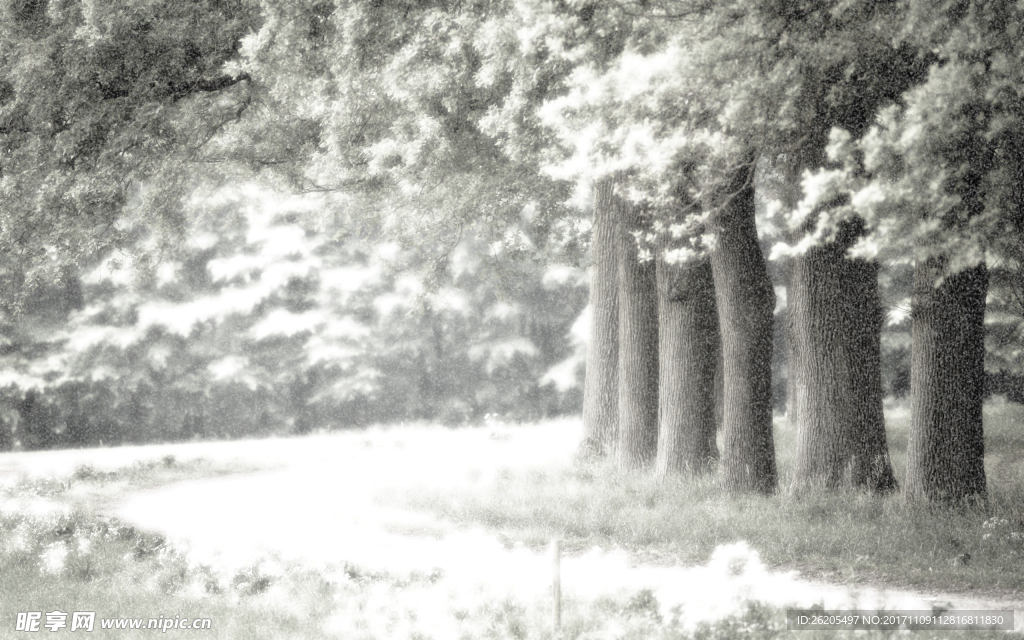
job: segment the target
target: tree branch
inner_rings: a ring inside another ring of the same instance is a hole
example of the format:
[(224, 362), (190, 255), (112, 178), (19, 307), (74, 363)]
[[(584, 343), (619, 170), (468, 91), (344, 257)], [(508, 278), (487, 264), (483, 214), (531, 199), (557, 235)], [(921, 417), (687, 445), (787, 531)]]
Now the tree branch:
[(212, 79), (200, 79), (192, 83), (172, 86), (171, 91), (172, 100), (176, 101), (182, 98), (198, 93), (206, 93), (219, 91), (245, 81), (251, 81), (249, 74), (244, 72), (236, 76), (229, 76), (225, 75)]

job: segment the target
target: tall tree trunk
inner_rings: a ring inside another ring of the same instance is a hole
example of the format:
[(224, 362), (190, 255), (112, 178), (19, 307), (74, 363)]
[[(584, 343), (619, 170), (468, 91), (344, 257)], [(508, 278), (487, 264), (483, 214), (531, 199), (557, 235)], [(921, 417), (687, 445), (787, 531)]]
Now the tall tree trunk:
[[(725, 395), (724, 374), (724, 356), (721, 338), (721, 333), (719, 329), (719, 335), (714, 382), (714, 418), (717, 431), (723, 430), (724, 424), (724, 399)], [(718, 316), (716, 307), (716, 320)]]
[(9, 451), (13, 448), (14, 435), (13, 432), (13, 425), (16, 424), (17, 414), (15, 411), (2, 407), (0, 410), (0, 452)]
[[(821, 160), (811, 153), (812, 146), (821, 141), (817, 139), (808, 139), (804, 145), (788, 150), (785, 155), (776, 157), (774, 165), (774, 175), (782, 206), (787, 213), (795, 211), (803, 197), (802, 180), (802, 172), (807, 165), (816, 165), (815, 160)], [(786, 358), (786, 421), (795, 428), (799, 423), (798, 412), (798, 386), (796, 342), (793, 308), (795, 257), (784, 258), (784, 271), (786, 282), (786, 303), (784, 323)], [(787, 229), (784, 225), (782, 235), (783, 241), (790, 245), (796, 244), (800, 235), (800, 231)]]
[(946, 278), (938, 287), (934, 285), (944, 266), (940, 260), (919, 261), (916, 267), (912, 306), (911, 427), (908, 449), (906, 495), (909, 500), (955, 503), (968, 499), (984, 499), (986, 494), (982, 416), (984, 381), (984, 326), (985, 304), (988, 286), (988, 273), (984, 264)]
[(617, 437), (619, 385), (619, 299), (618, 284), (620, 229), (620, 209), (615, 203), (612, 179), (604, 179), (595, 184), (593, 231), (591, 251), (590, 312), (590, 333), (587, 351), (583, 406), (584, 439), (580, 451), (585, 456), (607, 456), (614, 447)]
[(716, 238), (711, 260), (723, 350), (724, 372), (724, 447), (722, 459), (725, 487), (731, 491), (773, 492), (777, 486), (772, 417), (771, 378), (771, 357), (773, 345), (773, 326), (774, 294), (756, 232), (753, 178), (754, 166), (752, 161), (748, 166), (734, 173), (732, 184), (713, 196), (709, 204), (713, 209), (712, 224)]
[(864, 260), (849, 260), (845, 253), (859, 234), (859, 225), (847, 225), (839, 234), (837, 241), (810, 250), (792, 260), (791, 284), (788, 296), (791, 348), (790, 370), (795, 382), (798, 437), (794, 484), (797, 489), (818, 486), (833, 489), (845, 484), (876, 490), (893, 489), (895, 482), (887, 452), (882, 403), (880, 360), (880, 334), (882, 315), (877, 288), (877, 266)]
[(850, 480), (853, 486), (879, 492), (894, 490), (898, 487), (889, 455), (885, 426), (881, 364), (881, 332), (885, 317), (879, 293), (878, 263), (859, 260), (847, 261), (847, 289), (850, 312), (847, 317), (847, 331), (850, 336), (847, 357), (853, 362), (851, 395), (854, 407), (854, 448), (850, 471)]
[(655, 260), (640, 263), (636, 241), (632, 232), (644, 229), (643, 220), (637, 208), (622, 202), (621, 207), (622, 217), (619, 256), (619, 423), (618, 457), (620, 469), (635, 469), (642, 468), (654, 463), (658, 441), (658, 375), (659, 369), (658, 338), (658, 304)]
[(658, 440), (656, 467), (659, 474), (703, 474), (712, 468), (717, 457), (715, 406), (715, 379), (720, 349), (718, 322), (710, 262), (705, 259), (682, 265), (669, 265), (659, 258), (657, 266), (659, 321), (659, 401)]
[(807, 253), (792, 260), (791, 286), (788, 295), (790, 331), (790, 372), (793, 378), (796, 395), (795, 412), (798, 430), (795, 481), (797, 487), (818, 484), (834, 488), (840, 484), (846, 462), (851, 454), (853, 433), (849, 420), (851, 400), (847, 392), (852, 384), (849, 364), (844, 356), (844, 342), (847, 337), (838, 331), (841, 318), (845, 312), (841, 298), (842, 250), (829, 246), (811, 249)]
[(784, 332), (786, 339), (786, 419), (790, 425), (795, 427), (798, 423), (797, 410), (797, 395), (796, 356), (792, 306), (793, 288), (793, 258), (786, 258), (786, 304), (784, 324)]

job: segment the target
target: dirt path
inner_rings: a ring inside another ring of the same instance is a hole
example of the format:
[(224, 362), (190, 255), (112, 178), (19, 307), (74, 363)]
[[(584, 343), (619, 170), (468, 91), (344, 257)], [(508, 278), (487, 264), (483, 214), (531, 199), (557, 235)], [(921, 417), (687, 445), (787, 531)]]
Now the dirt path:
[[(461, 530), (424, 514), (384, 508), (374, 502), (376, 491), (426, 484), (440, 488), (487, 482), (500, 468), (563, 465), (571, 458), (578, 436), (578, 424), (568, 423), (543, 427), (482, 430), (401, 429), (290, 439), (0, 456), (0, 479), (23, 473), (66, 473), (85, 462), (101, 469), (174, 455), (180, 460), (198, 456), (227, 465), (242, 463), (264, 467), (266, 471), (184, 482), (132, 493), (101, 508), (106, 513), (163, 533), (189, 547), (198, 561), (240, 568), (266, 555), (320, 565), (344, 563), (399, 575), (440, 571), (451, 584), (529, 600), (544, 597), (551, 580), (551, 557), (523, 548), (507, 548), (483, 530)], [(625, 552), (597, 550), (562, 560), (563, 591), (570, 598), (593, 598), (625, 590), (652, 589), (665, 612), (678, 604), (692, 621), (715, 619), (738, 610), (749, 598), (782, 607), (874, 608), (928, 610), (935, 606), (959, 609), (1015, 609), (1017, 630), (1024, 628), (1024, 599), (996, 599), (859, 586), (854, 589), (801, 579), (795, 572), (772, 572), (744, 542), (718, 547), (707, 567), (635, 567)]]

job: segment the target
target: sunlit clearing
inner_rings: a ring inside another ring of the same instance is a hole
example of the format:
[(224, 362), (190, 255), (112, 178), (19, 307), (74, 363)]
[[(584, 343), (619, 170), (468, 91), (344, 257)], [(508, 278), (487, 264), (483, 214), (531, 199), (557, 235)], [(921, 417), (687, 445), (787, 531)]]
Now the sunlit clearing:
[[(423, 576), (435, 576), (428, 583), (402, 593), (406, 605), (417, 608), (432, 598), (458, 602), (508, 599), (532, 607), (549, 597), (552, 575), (550, 552), (518, 544), (477, 527), (465, 528), (419, 511), (383, 506), (381, 496), (432, 489), (442, 491), (493, 490), (502, 475), (531, 469), (552, 479), (565, 478), (582, 432), (578, 420), (512, 427), (493, 420), (484, 428), (401, 427), (298, 438), (134, 448), (137, 456), (151, 457), (173, 449), (180, 458), (198, 454), (209, 460), (244, 460), (267, 469), (263, 472), (184, 482), (133, 494), (116, 508), (116, 515), (146, 529), (162, 531), (189, 549), (190, 562), (236, 572), (269, 556), (320, 567), (352, 567), (420, 582)], [(693, 567), (640, 566), (625, 550), (596, 548), (566, 553), (561, 563), (563, 594), (573, 602), (593, 602), (606, 597), (622, 598), (649, 589), (663, 616), (680, 607), (686, 627), (737, 614), (752, 600), (778, 606), (823, 604), (828, 607), (875, 606), (929, 608), (930, 604), (911, 594), (865, 589), (857, 591), (803, 581), (793, 572), (771, 571), (747, 542), (723, 540), (705, 565)], [(60, 549), (55, 549), (40, 571), (58, 566)], [(344, 626), (343, 612), (330, 624)]]

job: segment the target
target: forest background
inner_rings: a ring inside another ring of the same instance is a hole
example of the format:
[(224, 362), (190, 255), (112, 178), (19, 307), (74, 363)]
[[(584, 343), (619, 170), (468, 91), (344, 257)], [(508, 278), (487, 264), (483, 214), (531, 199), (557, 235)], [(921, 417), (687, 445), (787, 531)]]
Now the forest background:
[(1021, 8), (1011, 2), (767, 3), (520, 1), (416, 2), (131, 1), (103, 8), (92, 2), (8, 0), (0, 33), (0, 190), (5, 295), (1, 448), (38, 448), (295, 432), (412, 420), (465, 424), (487, 419), (530, 420), (582, 410), (588, 454), (615, 454), (621, 466), (701, 473), (720, 460), (726, 488), (771, 492), (777, 487), (771, 413), (784, 413), (799, 431), (795, 484), (853, 485), (884, 491), (895, 487), (885, 441), (882, 396), (911, 396), (908, 495), (958, 499), (985, 495), (980, 402), (993, 391), (1021, 400), (1024, 123), (1024, 52), (1017, 36)]

